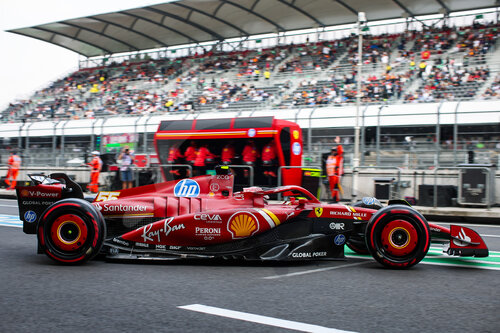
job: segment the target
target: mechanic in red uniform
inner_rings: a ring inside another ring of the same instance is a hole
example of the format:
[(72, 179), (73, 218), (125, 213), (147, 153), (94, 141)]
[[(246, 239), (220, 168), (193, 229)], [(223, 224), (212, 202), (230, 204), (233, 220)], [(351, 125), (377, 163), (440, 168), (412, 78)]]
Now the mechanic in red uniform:
[[(197, 155), (197, 146), (195, 141), (191, 141), (190, 146), (188, 146), (188, 147), (184, 153), (184, 155), (186, 162), (192, 166), (193, 166)], [(192, 176), (190, 175), (189, 175), (187, 176)]]
[(339, 190), (341, 178), (343, 174), (343, 147), (340, 145), (332, 148), (331, 153), (328, 158), (326, 162), (326, 166), (327, 174), (329, 182), (329, 186), (333, 201), (337, 203), (340, 199)]
[(93, 193), (97, 193), (98, 192), (99, 182), (99, 177), (102, 167), (103, 163), (100, 157), (99, 158), (100, 153), (98, 151), (94, 151), (91, 153), (93, 157), (91, 161), (87, 164), (91, 167), (90, 179), (90, 183), (87, 187), (88, 190)]
[[(255, 166), (256, 164), (257, 158), (259, 157), (259, 153), (256, 146), (254, 141), (252, 140), (248, 140), (248, 141), (244, 148), (242, 152), (242, 156), (243, 164), (251, 166)], [(248, 178), (249, 173), (248, 169), (244, 169), (244, 174), (245, 178)]]
[(276, 156), (277, 158), (275, 144), (274, 140), (271, 140), (270, 142), (265, 145), (262, 151), (261, 156), (262, 165), (264, 172), (263, 172), (265, 176), (270, 177), (277, 177), (275, 170), (276, 162)]
[(21, 164), (21, 158), (17, 155), (15, 151), (11, 151), (10, 156), (8, 160), (8, 169), (5, 182), (8, 186), (7, 190), (14, 190), (16, 186), (17, 182), (17, 178), (19, 173), (19, 171)]
[[(178, 144), (174, 144), (170, 147), (167, 162), (169, 164), (179, 164), (184, 156), (181, 152)], [(170, 173), (176, 176), (180, 176), (180, 172), (179, 168), (171, 168)]]
[(223, 147), (221, 155), (221, 163), (225, 165), (229, 165), (234, 163), (235, 153), (235, 148), (232, 142), (229, 142)]
[(209, 161), (213, 161), (215, 157), (215, 155), (211, 153), (209, 149), (207, 144), (205, 144), (199, 148), (196, 153), (196, 157), (193, 166), (194, 164), (195, 175), (197, 176), (206, 174), (207, 166), (209, 162)]

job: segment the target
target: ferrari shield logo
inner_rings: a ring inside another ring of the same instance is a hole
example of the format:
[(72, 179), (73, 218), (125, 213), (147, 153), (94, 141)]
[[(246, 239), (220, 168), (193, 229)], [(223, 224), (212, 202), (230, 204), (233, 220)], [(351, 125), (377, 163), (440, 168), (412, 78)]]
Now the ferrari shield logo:
[(321, 217), (321, 216), (323, 212), (323, 208), (321, 207), (316, 207), (314, 210), (317, 217)]

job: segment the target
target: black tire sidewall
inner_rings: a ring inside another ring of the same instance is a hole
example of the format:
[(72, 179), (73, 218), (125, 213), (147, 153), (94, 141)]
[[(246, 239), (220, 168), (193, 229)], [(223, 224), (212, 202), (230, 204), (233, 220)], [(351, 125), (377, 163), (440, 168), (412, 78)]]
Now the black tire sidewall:
[[(395, 205), (386, 207), (374, 214), (368, 223), (365, 236), (367, 248), (376, 261), (387, 267), (396, 268), (408, 268), (420, 262), (425, 256), (429, 249), (431, 237), (430, 229), (426, 220), (421, 214), (409, 206), (399, 205)], [(418, 238), (416, 247), (411, 254), (403, 257), (399, 257), (386, 253), (381, 244), (381, 232), (388, 223), (397, 219), (409, 222), (416, 229)]]
[[(370, 254), (370, 252), (367, 247), (365, 239), (365, 237), (357, 234), (352, 234), (346, 242), (347, 247), (356, 253), (365, 255), (366, 254)], [(379, 210), (384, 207), (382, 207), (378, 205), (372, 204), (374, 205), (368, 205), (364, 203), (362, 202), (364, 201), (358, 201), (351, 206), (354, 207), (366, 208), (370, 209)]]
[[(37, 235), (39, 244), (48, 257), (60, 263), (70, 265), (81, 264), (86, 262), (96, 256), (100, 251), (106, 235), (106, 227), (102, 214), (90, 203), (82, 199), (72, 198), (59, 201), (48, 207), (41, 216), (37, 226)], [(67, 214), (75, 214), (83, 220), (87, 228), (88, 237), (83, 245), (76, 252), (65, 251), (58, 248), (54, 245), (50, 233), (51, 226), (58, 217)]]

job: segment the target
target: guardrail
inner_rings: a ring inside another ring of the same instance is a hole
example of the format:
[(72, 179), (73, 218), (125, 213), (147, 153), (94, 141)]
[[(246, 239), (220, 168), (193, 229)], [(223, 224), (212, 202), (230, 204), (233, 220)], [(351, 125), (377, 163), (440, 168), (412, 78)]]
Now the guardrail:
[[(492, 170), (490, 168), (482, 166), (465, 166), (461, 167), (435, 167), (433, 175), (434, 175), (433, 194), (433, 208), (437, 208), (438, 195), (437, 190), (437, 171), (442, 170), (458, 170), (477, 169), (485, 171), (488, 176), (488, 180), (490, 178)], [(486, 204), (482, 204), (478, 203), (475, 205), (482, 205), (486, 206), (487, 210), (491, 210), (491, 189), (487, 187), (486, 194)], [(460, 191), (458, 191), (457, 196), (457, 203), (461, 205), (468, 204), (462, 201), (461, 198)], [(460, 171), (457, 176), (457, 182), (459, 181)], [(457, 188), (459, 185), (457, 183)]]
[[(170, 169), (177, 168), (184, 168), (188, 169), (189, 175), (193, 176), (193, 169), (191, 165), (189, 164), (160, 164), (156, 169), (156, 179), (162, 179), (161, 174), (162, 168), (167, 167), (172, 168)], [(138, 177), (136, 177), (136, 182), (138, 181)], [(140, 170), (139, 168), (135, 168), (136, 170)], [(138, 173), (140, 171), (137, 171), (137, 175)], [(137, 182), (136, 185), (137, 186), (138, 186)]]
[[(396, 178), (397, 183), (396, 192), (397, 196), (399, 196), (399, 186), (401, 179), (401, 174), (403, 170), (403, 169), (399, 167), (383, 166), (377, 166), (376, 168), (369, 166), (357, 166), (359, 167), (354, 167), (352, 170), (352, 184), (351, 182), (352, 190), (352, 203), (355, 203), (357, 199), (357, 190), (355, 187), (355, 179), (357, 175), (355, 174), (359, 173), (359, 169), (388, 169), (397, 170), (397, 180)], [(390, 198), (392, 194), (392, 189), (389, 193), (390, 193)]]
[(254, 167), (250, 165), (227, 165), (227, 167), (232, 168), (248, 169), (249, 171), (249, 186), (253, 186), (254, 184)]
[[(304, 166), (306, 165), (303, 165), (299, 166), (282, 166), (278, 167), (278, 168), (277, 186), (281, 186), (282, 176), (282, 170), (285, 169), (294, 169), (313, 168), (317, 168), (321, 170), (321, 166), (319, 165), (310, 165)], [(279, 193), (278, 196), (278, 200), (281, 200), (281, 193)]]

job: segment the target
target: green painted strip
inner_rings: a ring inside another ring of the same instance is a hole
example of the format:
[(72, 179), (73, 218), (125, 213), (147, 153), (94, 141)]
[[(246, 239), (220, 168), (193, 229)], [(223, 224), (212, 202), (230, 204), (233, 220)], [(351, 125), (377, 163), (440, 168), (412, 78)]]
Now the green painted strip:
[[(499, 252), (495, 251), (491, 251), (489, 252), (495, 256), (483, 257), (465, 257), (449, 256), (441, 251), (443, 250), (439, 248), (430, 248), (430, 249), (426, 257), (421, 261), (422, 263), (435, 264), (449, 265), (461, 267), (471, 267), (489, 269), (500, 270), (500, 257), (496, 257)], [(371, 255), (362, 255), (358, 254), (346, 247), (345, 250), (345, 254), (350, 257), (365, 258), (367, 259), (372, 258)]]
[[(461, 258), (454, 257), (444, 258), (431, 258), (427, 257), (422, 260), (422, 262), (424, 262), (449, 263), (453, 263), (462, 265), (467, 266), (483, 266), (481, 265), (488, 266), (492, 266), (499, 267), (500, 269), (500, 263), (485, 263), (481, 261), (473, 259), (464, 260)], [(480, 258), (483, 259), (485, 258)]]

